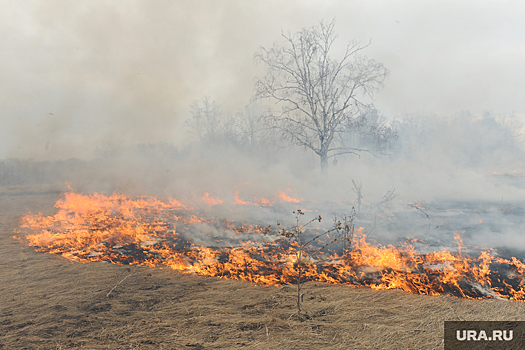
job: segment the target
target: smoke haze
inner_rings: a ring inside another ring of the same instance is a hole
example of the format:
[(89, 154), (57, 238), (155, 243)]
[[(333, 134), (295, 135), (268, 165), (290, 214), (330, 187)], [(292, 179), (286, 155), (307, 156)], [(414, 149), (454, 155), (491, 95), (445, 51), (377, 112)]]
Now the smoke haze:
[[(449, 201), (460, 224), (439, 227), (443, 219), (437, 206), (424, 209), (435, 216), (431, 225), (416, 208), (405, 223), (385, 224), (375, 230), (379, 238), (409, 236), (418, 232), (437, 237), (473, 226), (469, 220), (483, 212), (490, 224), (477, 229), (478, 235), (471, 240), (525, 248), (518, 243), (522, 220), (493, 203), (519, 202), (524, 198), (523, 129), (525, 78), (525, 24), (520, 17), (525, 5), (517, 1), (490, 2), (482, 1), (286, 1), (89, 1), (33, 1), (13, 2), (1, 1), (0, 21), (1, 61), (0, 159), (14, 158), (4, 163), (3, 185), (68, 181), (80, 191), (124, 191), (133, 195), (148, 194), (187, 198), (207, 192), (226, 198), (238, 190), (247, 198), (270, 196), (283, 189), (303, 199), (316, 200), (319, 208), (331, 201), (342, 199), (345, 210), (356, 204), (351, 180), (363, 182), (363, 221), (372, 228), (378, 213), (389, 219), (403, 220), (395, 211), (416, 202)], [(234, 148), (190, 144), (185, 123), (190, 117), (190, 103), (208, 95), (222, 107), (224, 117), (236, 115), (253, 97), (254, 77), (264, 75), (264, 66), (254, 64), (253, 56), (260, 46), (269, 47), (281, 38), (281, 31), (292, 32), (335, 18), (338, 37), (336, 57), (352, 39), (371, 44), (363, 53), (386, 66), (390, 73), (383, 89), (376, 96), (375, 106), (400, 135), (384, 156), (344, 157), (326, 173), (318, 169), (318, 159), (308, 152), (293, 148), (260, 151), (257, 157)], [(458, 209), (458, 202), (488, 202), (485, 212), (467, 206)], [(396, 198), (379, 205), (385, 193), (395, 188)]]
[(389, 118), (401, 113), (426, 112), (441, 115), (467, 110), (477, 114), (490, 110), (500, 113), (522, 112), (525, 108), (521, 94), (525, 81), (521, 67), (525, 54), (524, 25), (520, 18), (524, 5), (520, 2), (441, 1), (420, 3), (409, 1), (327, 1), (250, 2), (240, 1), (116, 1), (73, 2), (65, 1), (30, 1), (18, 2), (2, 1), (0, 32), (3, 50), (1, 59), (2, 77), (1, 156), (47, 160), (70, 158), (93, 158), (95, 149), (160, 141), (181, 145), (184, 132), (183, 121), (188, 118), (190, 102), (206, 95), (216, 100), (227, 112), (234, 113), (248, 102), (253, 90), (253, 78), (262, 74), (262, 68), (253, 63), (253, 55), (260, 45), (267, 47), (280, 38), (281, 30), (293, 32), (336, 17), (336, 28), (341, 46), (354, 38), (363, 43), (373, 40), (365, 54), (384, 64), (391, 71), (385, 87), (377, 97), (376, 106)]

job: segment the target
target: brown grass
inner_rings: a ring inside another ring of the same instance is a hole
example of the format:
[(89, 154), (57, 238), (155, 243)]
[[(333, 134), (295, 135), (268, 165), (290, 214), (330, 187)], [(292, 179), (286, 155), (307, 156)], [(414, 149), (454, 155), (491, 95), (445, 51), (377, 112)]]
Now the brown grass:
[(443, 325), (444, 320), (525, 320), (525, 304), (499, 300), (464, 300), (445, 296), (433, 297), (413, 295), (398, 290), (377, 292), (366, 288), (355, 289), (336, 285), (305, 283), (304, 308), (316, 317), (305, 322), (296, 319), (295, 290), (294, 286), (274, 287), (261, 287), (242, 282), (180, 274), (169, 269), (113, 265), (108, 263), (75, 264), (57, 256), (39, 253), (11, 238), (21, 216), (28, 210), (51, 215), (58, 193), (40, 186), (0, 188), (0, 349), (232, 349), (236, 348), (261, 349), (442, 349)]

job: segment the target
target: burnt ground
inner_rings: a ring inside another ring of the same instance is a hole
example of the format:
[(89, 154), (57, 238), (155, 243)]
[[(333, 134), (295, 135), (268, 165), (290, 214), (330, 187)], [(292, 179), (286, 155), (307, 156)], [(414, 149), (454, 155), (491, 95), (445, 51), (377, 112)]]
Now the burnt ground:
[(50, 215), (54, 213), (53, 205), (60, 193), (44, 186), (14, 186), (0, 188), (0, 349), (232, 349), (237, 348), (262, 349), (442, 349), (443, 325), (444, 320), (525, 320), (525, 304), (500, 300), (463, 300), (447, 296), (432, 297), (409, 294), (398, 290), (384, 291), (324, 284), (306, 283), (305, 307), (313, 317), (303, 322), (295, 317), (295, 290), (293, 286), (275, 287), (262, 287), (243, 282), (183, 274), (168, 269), (117, 265), (106, 263), (73, 263), (61, 257), (37, 252), (12, 237), (21, 216), (29, 210)]

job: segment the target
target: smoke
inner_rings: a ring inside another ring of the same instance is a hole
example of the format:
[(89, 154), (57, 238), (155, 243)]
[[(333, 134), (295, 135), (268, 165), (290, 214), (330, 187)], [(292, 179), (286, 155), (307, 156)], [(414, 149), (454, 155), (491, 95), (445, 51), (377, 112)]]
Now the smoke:
[[(273, 197), (280, 190), (302, 199), (312, 214), (342, 215), (358, 205), (352, 180), (361, 181), (363, 198), (357, 219), (375, 238), (390, 241), (414, 235), (439, 242), (450, 241), (455, 231), (462, 231), (471, 243), (519, 247), (522, 222), (516, 211), (524, 195), (523, 168), (523, 68), (525, 49), (519, 2), (481, 3), (477, 1), (452, 2), (368, 1), (266, 1), (262, 3), (239, 1), (98, 1), (86, 3), (65, 1), (3, 2), (0, 17), (0, 40), (4, 50), (0, 59), (2, 112), (0, 134), (1, 186), (52, 183), (61, 189), (67, 181), (74, 189), (88, 193), (98, 191), (193, 199), (207, 193), (232, 201), (236, 191), (246, 199)], [(268, 139), (252, 148), (226, 134), (212, 142), (190, 142), (185, 122), (191, 116), (190, 104), (208, 95), (221, 106), (225, 120), (233, 118), (252, 98), (254, 77), (264, 75), (264, 68), (253, 63), (253, 55), (260, 46), (269, 47), (280, 38), (281, 31), (294, 31), (336, 18), (337, 55), (352, 38), (364, 43), (373, 41), (364, 53), (389, 68), (390, 75), (374, 104), (399, 135), (380, 158), (368, 153), (341, 158), (325, 172), (320, 171), (318, 158), (307, 150), (286, 146), (279, 137)], [(255, 218), (257, 222), (277, 220), (272, 211)], [(252, 212), (237, 214), (245, 220), (257, 214)], [(227, 238), (228, 232), (214, 232)]]
[(254, 65), (253, 54), (260, 45), (267, 47), (280, 38), (281, 30), (294, 32), (323, 20), (336, 18), (340, 49), (353, 38), (364, 43), (371, 39), (372, 43), (366, 54), (384, 64), (392, 73), (376, 104), (389, 118), (397, 114), (418, 111), (448, 114), (463, 110), (478, 114), (486, 110), (501, 112), (524, 111), (519, 92), (523, 81), (521, 63), (525, 54), (518, 15), (521, 3), (440, 2), (420, 4), (402, 1), (380, 3), (335, 1), (327, 2), (266, 2), (262, 4), (239, 1), (157, 1), (153, 4), (146, 1), (97, 1), (87, 4), (57, 0), (44, 3), (33, 1), (3, 3), (1, 27), (3, 54), (1, 60), (2, 78), (2, 158), (10, 157), (49, 160), (72, 158), (93, 158), (96, 148), (164, 141), (180, 146), (184, 135), (183, 122), (189, 115), (189, 104), (207, 94), (217, 100), (231, 115), (247, 103), (253, 91), (253, 77), (262, 73), (262, 67)]

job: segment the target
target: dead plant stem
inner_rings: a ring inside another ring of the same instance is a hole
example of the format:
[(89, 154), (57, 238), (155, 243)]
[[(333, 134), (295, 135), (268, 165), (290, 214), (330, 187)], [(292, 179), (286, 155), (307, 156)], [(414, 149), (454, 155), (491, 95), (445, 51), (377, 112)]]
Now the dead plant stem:
[(122, 283), (129, 277), (135, 274), (135, 272), (133, 272), (131, 273), (125, 277), (120, 281), (107, 293), (106, 297), (109, 297), (111, 293), (112, 293), (114, 289)]

